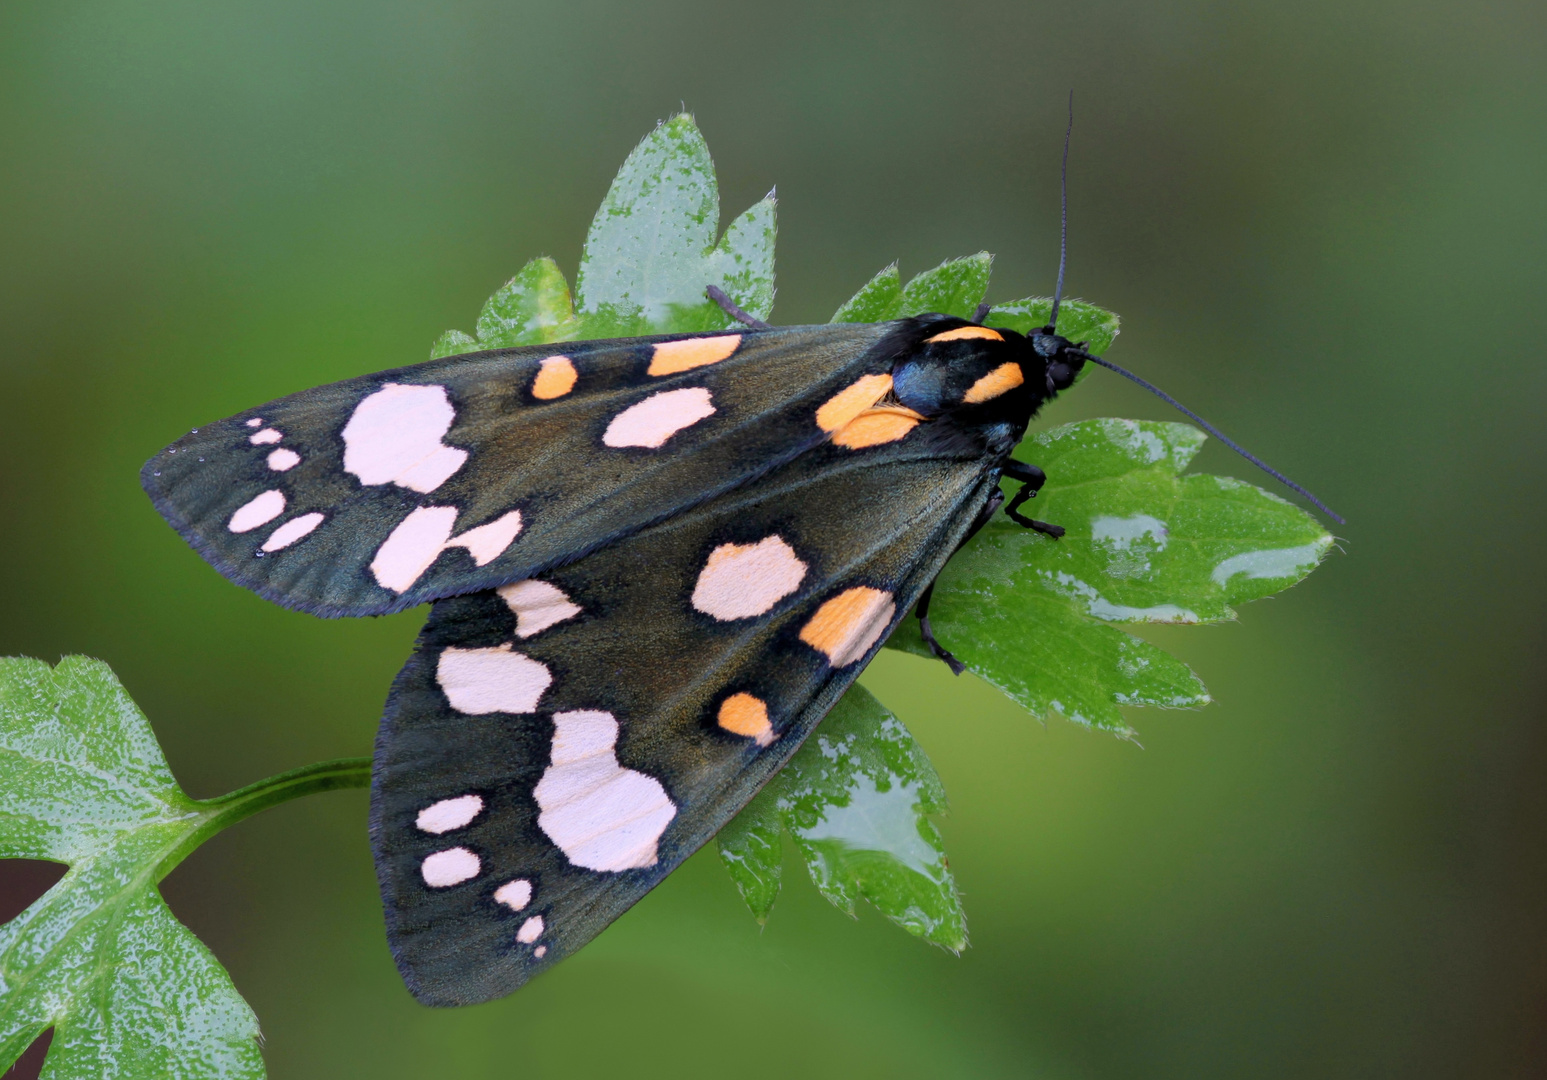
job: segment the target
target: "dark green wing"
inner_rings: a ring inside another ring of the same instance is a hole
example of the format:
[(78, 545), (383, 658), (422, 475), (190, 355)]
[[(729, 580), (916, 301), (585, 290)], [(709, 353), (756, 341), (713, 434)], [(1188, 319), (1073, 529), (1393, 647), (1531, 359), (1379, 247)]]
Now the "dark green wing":
[(812, 418), (821, 403), (865, 373), (890, 371), (890, 353), (875, 347), (897, 323), (866, 326), (802, 327), (532, 347), (452, 357), (308, 390), (196, 430), (155, 456), (142, 470), (142, 482), (161, 513), (225, 576), (280, 604), (326, 616), (379, 614), (508, 582), (575, 558), (774, 468), (825, 437)]
[(716, 833), (797, 749), (938, 572), (996, 486), (980, 457), (952, 454), (927, 422), (901, 440), (856, 451), (825, 444), (757, 481), (536, 579), (436, 603), (414, 654), (395, 682), (378, 739), (371, 810), (373, 843), (392, 949), (409, 988), (425, 1004), (469, 1004), (501, 996), (586, 943)]

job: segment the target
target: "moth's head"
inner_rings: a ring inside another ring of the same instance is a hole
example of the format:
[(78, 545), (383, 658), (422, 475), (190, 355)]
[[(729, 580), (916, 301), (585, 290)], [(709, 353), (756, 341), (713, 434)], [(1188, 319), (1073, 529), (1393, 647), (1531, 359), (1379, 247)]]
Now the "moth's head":
[(1028, 337), (1007, 329), (992, 328), (938, 316), (920, 319), (917, 344), (898, 358), (893, 370), (893, 391), (901, 404), (927, 417), (951, 413), (978, 422), (1005, 420), (1022, 427), (1044, 401), (1071, 385), (1084, 361), (1076, 347), (1065, 339), (1041, 330)]
[(1045, 381), (1049, 397), (1072, 386), (1085, 363), (1086, 358), (1082, 347), (1055, 333), (1053, 327), (1049, 326), (1034, 331), (1027, 340), (1032, 350), (1045, 362)]

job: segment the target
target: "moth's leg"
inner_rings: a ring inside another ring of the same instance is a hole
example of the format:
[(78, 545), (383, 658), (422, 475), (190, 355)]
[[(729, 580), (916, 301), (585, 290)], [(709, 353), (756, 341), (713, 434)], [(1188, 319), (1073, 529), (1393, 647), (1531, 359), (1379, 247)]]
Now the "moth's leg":
[(756, 318), (743, 310), (721, 289), (713, 285), (708, 285), (705, 291), (707, 297), (715, 303), (728, 315), (735, 320), (751, 328), (769, 328), (770, 324)]
[[(935, 582), (931, 581), (921, 595), (915, 610), (915, 615), (919, 619), (921, 636), (933, 655), (945, 662), (955, 675), (960, 675), (966, 667), (938, 642), (933, 633), (928, 616), (928, 611)], [(981, 510), (972, 525), (957, 546), (957, 552), (989, 521), (1003, 502), (1003, 493), (996, 490)]]
[(955, 675), (960, 675), (965, 670), (965, 666), (940, 644), (933, 634), (928, 615), (928, 610), (935, 582), (931, 582), (923, 592), (916, 607), (915, 614), (919, 621), (922, 639), (934, 656), (945, 662)]
[(1034, 497), (1046, 481), (1046, 474), (1036, 466), (1010, 459), (1004, 463), (1003, 476), (1021, 482), (1022, 486), (1005, 508), (1005, 514), (1019, 524), (1055, 539), (1064, 535), (1065, 531), (1063, 527), (1026, 517), (1019, 512), (1020, 506), (1028, 499)]
[(975, 324), (981, 325), (989, 313), (992, 309), (992, 305), (986, 302), (982, 302), (978, 306), (971, 321)]

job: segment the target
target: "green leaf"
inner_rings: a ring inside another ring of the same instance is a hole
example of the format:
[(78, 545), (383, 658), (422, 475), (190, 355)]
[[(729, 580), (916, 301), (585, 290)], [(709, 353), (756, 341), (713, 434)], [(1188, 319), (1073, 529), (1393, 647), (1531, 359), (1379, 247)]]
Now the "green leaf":
[(895, 263), (883, 269), (836, 312), (829, 322), (838, 323), (876, 322), (925, 313), (940, 313), (971, 319), (987, 291), (991, 272), (993, 256), (985, 251), (972, 256), (946, 261), (939, 266), (916, 276), (903, 286)]
[(593, 317), (610, 332), (621, 326), (644, 326), (646, 333), (726, 328), (733, 322), (704, 296), (707, 285), (723, 288), (748, 313), (764, 319), (772, 312), (774, 289), (775, 200), (772, 193), (735, 220), (716, 244), (720, 208), (714, 169), (706, 144), (691, 116), (682, 113), (654, 130), (627, 158), (593, 220), (580, 265), (577, 288), (582, 317)]
[[(1039, 716), (1051, 713), (1122, 735), (1131, 734), (1119, 705), (1199, 706), (1209, 701), (1204, 687), (1186, 667), (1163, 651), (1115, 627), (1125, 624), (1214, 622), (1236, 618), (1233, 606), (1287, 589), (1316, 567), (1333, 541), (1309, 514), (1282, 499), (1242, 481), (1209, 475), (1181, 475), (1206, 438), (1186, 424), (1106, 419), (1065, 425), (1028, 438), (1017, 453), (1045, 468), (1050, 479), (1040, 496), (1022, 511), (1066, 527), (1066, 535), (1057, 541), (998, 517), (946, 567), (936, 586), (930, 612), (936, 638), (972, 670)], [(915, 624), (905, 623), (887, 644), (928, 656)]]
[[(743, 899), (759, 923), (764, 923), (780, 891), (782, 880), (782, 840), (784, 825), (778, 802), (779, 777), (777, 775), (717, 836), (719, 853)], [(808, 751), (804, 746), (796, 756)]]
[(169, 912), (154, 885), (209, 823), (213, 811), (183, 794), (168, 769), (147, 722), (105, 664), (73, 656), (54, 668), (31, 659), (0, 659), (0, 857), (42, 859), (68, 863), (71, 869), (47, 894), (0, 930), (0, 1063), (8, 1065), (48, 1026), (55, 1029), (43, 1076), (54, 1080), (118, 1077), (262, 1077), (257, 1021), (214, 956)]
[(761, 923), (766, 917), (780, 886), (780, 829), (789, 831), (817, 887), (828, 900), (852, 916), (861, 897), (912, 934), (959, 952), (966, 944), (965, 918), (939, 835), (928, 816), (946, 810), (944, 788), (925, 755), (899, 720), (862, 687), (855, 686), (841, 699), (801, 750), (720, 836), (720, 854), (747, 903)]
[(901, 315), (903, 296), (901, 280), (897, 265), (893, 263), (878, 273), (835, 313), (830, 322), (835, 323), (867, 323), (891, 320)]
[(903, 289), (900, 315), (909, 316), (926, 313), (938, 313), (971, 319), (987, 291), (992, 265), (993, 256), (987, 252), (980, 252), (975, 255), (947, 261), (912, 278)]
[[(1081, 300), (1065, 299), (1060, 304), (1057, 332), (1073, 342), (1085, 342), (1093, 355), (1103, 355), (1112, 344), (1119, 332), (1119, 318), (1115, 314)], [(985, 320), (985, 325), (1010, 329), (1026, 335), (1047, 325), (1052, 306), (1052, 298), (1029, 298), (994, 306)], [(1090, 370), (1089, 365), (1081, 374)]]
[(543, 257), (532, 260), (513, 278), (489, 299), (476, 321), (480, 349), (505, 348), (563, 340), (574, 320), (569, 289), (562, 272), (551, 258)]
[(461, 331), (455, 330), (448, 330), (432, 345), (430, 360), (476, 351), (480, 348), (476, 339)]
[(716, 242), (720, 211), (716, 177), (706, 143), (691, 116), (682, 113), (658, 127), (627, 157), (588, 230), (573, 303), (564, 275), (550, 258), (534, 259), (488, 300), (478, 318), (476, 339), (460, 331), (448, 331), (432, 348), (431, 359), (471, 351), (551, 342), (721, 330), (735, 322), (704, 295), (708, 285), (718, 286), (752, 316), (767, 320), (773, 309), (776, 200), (772, 192), (735, 219)]

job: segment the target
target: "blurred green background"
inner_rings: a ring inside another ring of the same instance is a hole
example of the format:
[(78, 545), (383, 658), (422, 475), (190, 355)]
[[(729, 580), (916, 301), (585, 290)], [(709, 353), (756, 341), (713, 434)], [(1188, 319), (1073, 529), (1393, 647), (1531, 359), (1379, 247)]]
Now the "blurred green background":
[[(368, 752), (382, 700), (423, 615), (330, 623), (283, 611), (222, 581), (158, 519), (135, 481), (139, 463), (187, 428), (313, 384), (420, 360), (530, 256), (549, 252), (572, 275), (586, 227), (618, 164), (653, 124), (687, 105), (716, 154), (727, 215), (779, 185), (779, 323), (817, 322), (894, 257), (908, 274), (985, 247), (999, 254), (992, 300), (1049, 292), (1056, 263), (1058, 153), (1067, 89), (1078, 90), (1072, 167), (1070, 291), (1121, 312), (1126, 330), (1110, 355), (1155, 379), (1345, 512), (1344, 548), (1304, 585), (1227, 626), (1154, 632), (1200, 672), (1218, 701), (1202, 713), (1135, 711), (1143, 749), (1055, 722), (1041, 726), (981, 684), (908, 656), (882, 655), (864, 679), (926, 745), (953, 798), (943, 829), (968, 908), (974, 946), (959, 959), (910, 938), (871, 912), (850, 923), (795, 873), (761, 934), (711, 853), (697, 857), (582, 953), (508, 1000), (451, 1013), (417, 1007), (398, 982), (383, 940), (360, 791), (292, 803), (218, 837), (165, 882), (169, 902), (224, 961), (262, 1020), (272, 1077), (1490, 1077), (1547, 1075), (1547, 740), (1543, 724), (1544, 242), (1547, 232), (1547, 7), (1523, 1), (1307, 3), (777, 3), (466, 0), (58, 0), (0, 6), (0, 603), (0, 652), (105, 657), (149, 714), (185, 787), (205, 797), (312, 759)], [(1099, 373), (1048, 416), (1172, 417), (1162, 404)], [(1267, 482), (1215, 446), (1199, 467)]]

